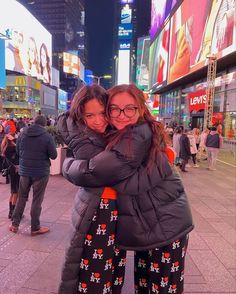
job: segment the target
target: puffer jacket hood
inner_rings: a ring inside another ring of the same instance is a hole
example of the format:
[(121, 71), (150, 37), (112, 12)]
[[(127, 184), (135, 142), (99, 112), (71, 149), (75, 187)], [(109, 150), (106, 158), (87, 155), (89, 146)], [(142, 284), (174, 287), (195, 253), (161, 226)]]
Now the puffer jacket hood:
[(47, 130), (43, 127), (39, 125), (35, 124), (30, 125), (29, 127), (25, 127), (23, 130), (23, 132), (26, 136), (33, 137), (41, 136), (43, 134), (47, 132)]

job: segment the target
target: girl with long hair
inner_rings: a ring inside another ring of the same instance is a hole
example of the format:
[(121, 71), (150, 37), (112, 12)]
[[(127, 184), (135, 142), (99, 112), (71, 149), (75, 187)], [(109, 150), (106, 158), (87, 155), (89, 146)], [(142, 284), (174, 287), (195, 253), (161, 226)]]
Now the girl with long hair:
[(18, 197), (19, 181), (19, 175), (17, 170), (18, 162), (18, 157), (16, 153), (16, 149), (15, 136), (13, 133), (12, 133), (5, 135), (5, 136), (1, 144), (1, 154), (3, 157), (3, 167), (7, 168), (10, 181), (10, 191), (11, 189), (9, 200), (9, 211), (8, 218), (11, 219), (16, 203)]
[[(96, 155), (92, 159), (80, 160), (76, 159), (76, 148), (78, 141), (75, 135), (70, 146), (74, 153), (75, 158), (67, 158), (63, 165), (63, 174), (70, 182), (88, 189), (110, 186), (117, 191), (118, 195), (116, 200), (118, 220), (115, 233), (110, 242), (115, 243), (115, 253), (113, 258), (105, 260), (105, 266), (113, 268), (112, 282), (100, 283), (100, 270), (94, 271), (90, 269), (90, 262), (97, 259), (103, 259), (103, 252), (99, 246), (92, 247), (90, 254), (88, 247), (93, 246), (93, 237), (98, 234), (106, 235), (106, 225), (99, 222), (92, 234), (87, 234), (87, 230), (82, 230), (81, 225), (77, 227), (78, 231), (84, 234), (83, 251), (84, 256), (78, 260), (68, 252), (67, 261), (80, 265), (76, 291), (80, 292), (93, 293), (94, 285), (100, 284), (100, 290), (95, 293), (121, 293), (121, 287), (113, 289), (111, 287), (123, 285), (123, 272), (126, 261), (125, 254), (126, 249), (135, 251), (135, 293), (156, 293), (157, 288), (160, 294), (172, 291), (179, 294), (183, 292), (184, 270), (184, 262), (188, 241), (188, 234), (193, 228), (191, 213), (183, 186), (179, 177), (171, 167), (165, 154), (166, 146), (163, 126), (152, 117), (146, 105), (143, 93), (134, 85), (118, 85), (108, 91), (107, 118), (114, 129), (108, 133), (108, 143), (105, 150)], [(69, 275), (64, 275), (69, 283), (71, 272), (65, 271)], [(74, 240), (73, 247), (82, 243)], [(118, 266), (112, 262), (118, 257)], [(96, 220), (96, 214), (90, 218)], [(106, 207), (104, 203), (101, 207)]]

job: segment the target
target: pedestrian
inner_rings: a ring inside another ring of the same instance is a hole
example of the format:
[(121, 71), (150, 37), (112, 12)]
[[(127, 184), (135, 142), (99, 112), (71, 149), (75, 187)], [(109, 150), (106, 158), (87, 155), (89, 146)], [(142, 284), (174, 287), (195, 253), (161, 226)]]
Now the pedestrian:
[(2, 140), (1, 147), (1, 154), (3, 158), (3, 168), (5, 168), (9, 177), (10, 185), (9, 210), (8, 217), (10, 219), (11, 219), (13, 214), (18, 196), (19, 183), (18, 164), (19, 164), (18, 157), (16, 153), (16, 147), (15, 138), (14, 134), (8, 133), (10, 134), (5, 135), (4, 139)]
[(0, 170), (2, 170), (3, 160), (3, 158), (1, 154), (1, 144), (5, 135), (4, 128), (2, 124), (0, 122)]
[(17, 233), (29, 194), (32, 185), (33, 191), (33, 198), (31, 206), (31, 235), (35, 236), (39, 234), (43, 234), (49, 232), (49, 228), (40, 226), (40, 216), (46, 187), (49, 179), (50, 163), (50, 158), (54, 160), (57, 156), (56, 146), (52, 137), (47, 131), (45, 127), (46, 125), (46, 119), (43, 115), (39, 115), (35, 119), (33, 124), (28, 127), (24, 128), (23, 132), (21, 132), (17, 140), (16, 150), (19, 157), (19, 173), (20, 177), (19, 190), (19, 194), (15, 209), (12, 218), (12, 224), (9, 228), (10, 231)]
[(180, 138), (182, 134), (182, 128), (178, 127), (176, 127), (176, 128), (173, 135), (173, 148), (176, 154), (175, 165), (178, 166), (179, 166), (181, 161), (180, 158)]
[(198, 155), (199, 153), (198, 157), (200, 161), (202, 159), (206, 160), (207, 158), (206, 151), (206, 147), (205, 142), (206, 144), (206, 138), (209, 133), (209, 129), (207, 128), (203, 130), (200, 135), (200, 141)]
[(190, 148), (191, 156), (193, 163), (193, 167), (194, 167), (198, 168), (199, 166), (196, 161), (197, 161), (197, 158), (196, 158), (198, 150), (197, 151), (196, 138), (194, 135), (194, 134), (193, 130), (189, 130), (188, 134), (187, 134), (190, 144)]
[(25, 122), (24, 122), (22, 117), (21, 116), (16, 124), (16, 131), (19, 133), (23, 127), (24, 128), (26, 126)]
[(190, 143), (189, 139), (187, 135), (188, 131), (189, 130), (185, 129), (182, 134), (180, 138), (180, 153), (181, 163), (180, 167), (181, 171), (186, 172), (187, 172), (186, 167), (186, 166), (188, 163), (189, 158), (191, 157), (190, 144)]
[[(108, 119), (115, 130), (111, 133), (106, 149), (88, 161), (68, 157), (63, 164), (63, 172), (65, 177), (76, 185), (87, 187), (113, 186), (118, 192), (117, 202), (118, 212), (117, 230), (115, 244), (119, 250), (136, 250), (135, 265), (135, 288), (137, 293), (154, 291), (159, 288), (161, 294), (176, 288), (176, 293), (183, 293), (183, 283), (184, 259), (188, 241), (188, 234), (193, 228), (192, 220), (186, 196), (179, 177), (171, 168), (165, 154), (164, 127), (154, 119), (147, 108), (143, 94), (135, 85), (118, 85), (108, 91), (109, 96), (107, 109)], [(98, 282), (99, 274), (94, 279), (94, 272), (90, 277), (90, 285)], [(137, 177), (135, 173), (143, 165), (147, 167)], [(112, 280), (114, 284), (123, 284), (123, 279), (121, 275), (121, 279)], [(81, 280), (79, 286), (79, 292), (86, 290), (81, 286), (86, 284)], [(122, 258), (118, 265), (124, 265), (126, 260)], [(107, 293), (111, 293), (106, 289), (111, 284), (103, 286)], [(154, 270), (154, 265), (158, 264), (158, 270)], [(95, 251), (93, 257), (97, 259), (97, 252)], [(83, 268), (86, 264), (81, 259)], [(146, 266), (144, 271), (139, 267)], [(141, 262), (143, 254), (146, 258)], [(113, 271), (116, 272), (116, 266)]]
[(212, 171), (216, 170), (216, 161), (218, 156), (219, 150), (222, 147), (223, 143), (223, 139), (222, 137), (218, 132), (216, 127), (211, 127), (210, 131), (211, 132), (207, 135), (205, 144), (207, 149), (208, 168), (208, 169)]

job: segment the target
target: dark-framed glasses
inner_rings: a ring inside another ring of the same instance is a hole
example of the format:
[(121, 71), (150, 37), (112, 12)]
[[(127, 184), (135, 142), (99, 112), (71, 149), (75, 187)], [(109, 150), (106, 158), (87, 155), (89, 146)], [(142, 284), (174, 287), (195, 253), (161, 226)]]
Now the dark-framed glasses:
[(126, 117), (130, 118), (134, 117), (137, 111), (138, 107), (131, 105), (130, 106), (126, 106), (126, 107), (122, 109), (116, 106), (111, 106), (109, 109), (109, 114), (111, 118), (116, 118), (120, 116), (122, 112), (123, 112)]

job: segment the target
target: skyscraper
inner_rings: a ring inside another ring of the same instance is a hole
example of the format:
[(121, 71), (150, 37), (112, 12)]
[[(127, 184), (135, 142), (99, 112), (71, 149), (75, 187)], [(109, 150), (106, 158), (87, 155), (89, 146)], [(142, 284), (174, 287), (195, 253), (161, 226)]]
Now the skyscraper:
[(113, 52), (114, 60), (114, 67), (113, 74), (115, 83), (127, 83), (131, 81), (135, 83), (136, 65), (136, 60), (137, 38), (149, 34), (150, 19), (151, 11), (151, 1), (149, 0), (145, 1), (145, 6), (142, 0), (116, 0), (115, 5), (115, 30), (113, 42), (114, 42)]

